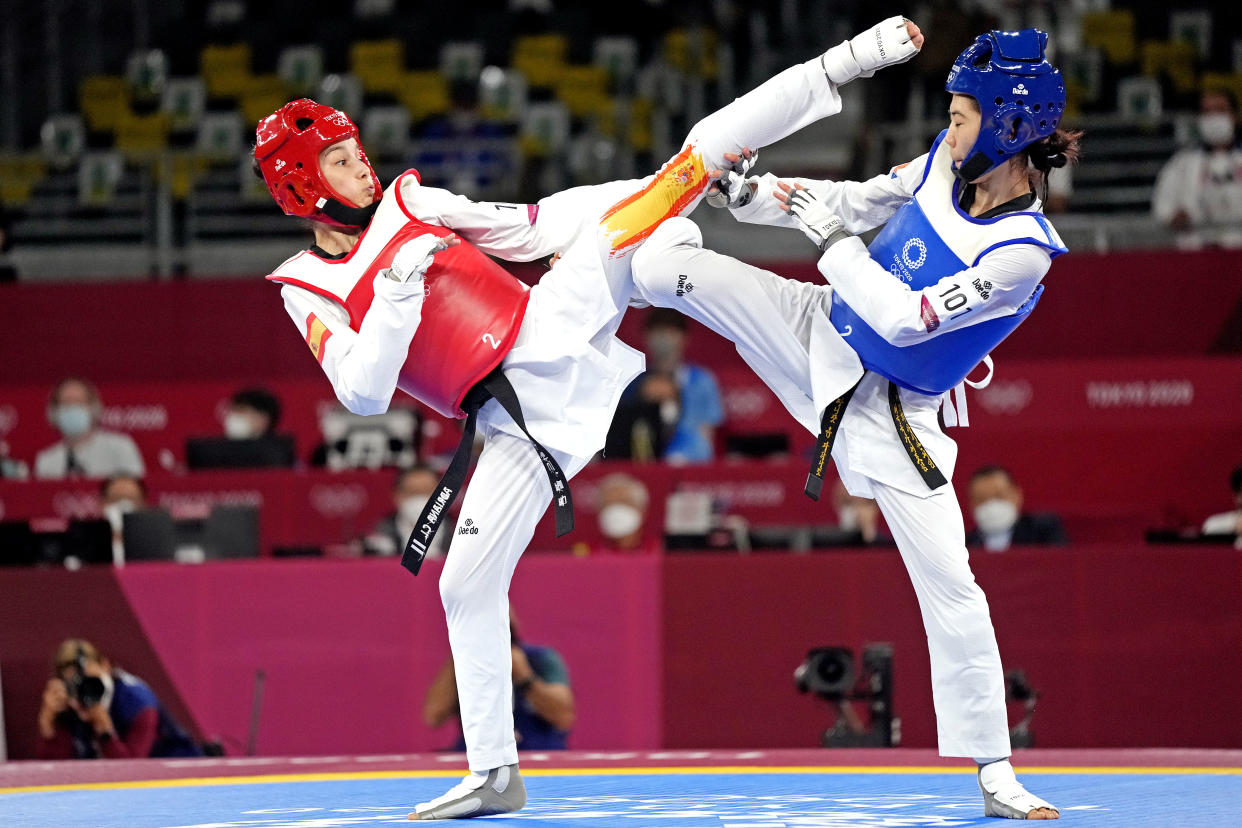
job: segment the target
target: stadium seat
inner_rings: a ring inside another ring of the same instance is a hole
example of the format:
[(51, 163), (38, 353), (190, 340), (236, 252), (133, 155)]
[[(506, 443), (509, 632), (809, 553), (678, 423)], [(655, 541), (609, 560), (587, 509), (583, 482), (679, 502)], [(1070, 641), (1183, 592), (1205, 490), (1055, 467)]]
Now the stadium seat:
[(85, 119), (87, 127), (92, 131), (105, 132), (112, 132), (121, 118), (130, 112), (130, 94), (128, 85), (123, 77), (109, 75), (95, 75), (84, 78), (79, 86), (79, 107)]
[(554, 154), (563, 148), (568, 141), (570, 129), (570, 118), (568, 109), (561, 101), (536, 102), (529, 106), (521, 127), (521, 147), (523, 154), (528, 157), (544, 157)]
[(354, 42), (350, 47), (350, 65), (352, 74), (357, 77), (366, 93), (384, 93), (399, 95), (403, 84), (404, 64), (404, 48), (402, 42), (394, 38), (383, 40)]
[(637, 40), (629, 37), (610, 37), (598, 37), (593, 44), (592, 56), (593, 64), (604, 69), (608, 76), (610, 87), (614, 90), (627, 86), (633, 78), (637, 68), (639, 50)]
[(398, 100), (408, 111), (412, 120), (417, 122), (431, 116), (447, 113), (451, 107), (448, 84), (443, 75), (436, 71), (418, 71), (398, 74), (394, 76), (396, 82), (394, 92)]
[(575, 118), (586, 118), (607, 113), (612, 105), (607, 93), (608, 78), (606, 70), (597, 66), (564, 66), (560, 72), (555, 83), (555, 95), (563, 102)]
[(277, 74), (281, 79), (291, 96), (310, 96), (323, 77), (323, 53), (321, 47), (314, 45), (289, 46), (282, 50), (277, 61)]
[(480, 106), (483, 116), (489, 120), (512, 123), (521, 121), (524, 115), (527, 103), (527, 83), (524, 75), (519, 71), (512, 69), (503, 70), (498, 67), (489, 67), (482, 72), (479, 82)]
[(408, 151), (410, 120), (410, 113), (404, 106), (374, 106), (365, 110), (360, 123), (361, 138), (370, 155), (376, 158), (400, 158)]
[(247, 81), (240, 95), (239, 106), (245, 121), (250, 124), (256, 124), (290, 100), (283, 81), (277, 74), (252, 75)]
[(718, 40), (714, 31), (702, 27), (691, 29), (673, 29), (664, 38), (664, 56), (666, 61), (679, 71), (690, 76), (705, 79), (714, 79), (719, 76), (719, 61), (716, 53)]
[(23, 155), (21, 156), (0, 156), (0, 202), (9, 205), (23, 205), (30, 200), (34, 188), (45, 175), (46, 167), (44, 160), (36, 156)]
[(115, 148), (133, 159), (142, 159), (167, 148), (170, 127), (168, 116), (160, 111), (149, 115), (128, 114), (119, 121), (115, 129)]
[(512, 58), (512, 66), (524, 75), (529, 85), (534, 88), (548, 88), (554, 86), (565, 64), (568, 47), (567, 37), (555, 34), (542, 35), (520, 37), (515, 40)]
[(111, 203), (115, 195), (116, 188), (124, 172), (124, 158), (117, 152), (92, 152), (84, 154), (78, 168), (78, 203), (84, 207), (104, 207)]
[(213, 112), (205, 114), (199, 123), (195, 149), (198, 154), (209, 160), (220, 161), (232, 161), (243, 153), (242, 135), (246, 130), (241, 114), (235, 111), (228, 112)]
[(324, 75), (316, 89), (315, 100), (325, 105), (333, 107), (347, 113), (355, 113), (361, 110), (363, 99), (363, 91), (361, 82), (355, 75), (348, 73)]
[(168, 57), (161, 49), (146, 49), (132, 52), (127, 60), (125, 77), (130, 86), (131, 94), (135, 101), (146, 103), (160, 101), (168, 78)]
[(1085, 46), (1100, 48), (1112, 64), (1129, 64), (1136, 60), (1135, 21), (1133, 11), (1120, 9), (1119, 10), (1097, 11), (1084, 14), (1082, 18), (1082, 39)]
[(169, 118), (170, 128), (175, 132), (190, 132), (197, 128), (204, 111), (206, 99), (206, 89), (203, 79), (199, 77), (177, 77), (169, 79), (164, 88), (161, 109)]
[(62, 169), (75, 163), (85, 148), (85, 127), (82, 117), (76, 114), (62, 114), (49, 117), (42, 126), (40, 132), (40, 139), (43, 156), (53, 167)]
[(212, 98), (235, 99), (242, 94), (250, 75), (251, 52), (249, 44), (240, 43), (233, 45), (207, 45), (200, 54), (200, 71), (203, 76), (208, 95)]
[(1174, 89), (1179, 93), (1190, 93), (1196, 88), (1196, 47), (1192, 43), (1185, 41), (1159, 41), (1149, 40), (1142, 43), (1141, 50), (1141, 65), (1143, 74), (1155, 77), (1165, 76), (1171, 81)]
[(483, 69), (485, 53), (483, 44), (478, 41), (455, 41), (446, 43), (441, 47), (439, 55), (439, 71), (451, 82), (475, 83)]

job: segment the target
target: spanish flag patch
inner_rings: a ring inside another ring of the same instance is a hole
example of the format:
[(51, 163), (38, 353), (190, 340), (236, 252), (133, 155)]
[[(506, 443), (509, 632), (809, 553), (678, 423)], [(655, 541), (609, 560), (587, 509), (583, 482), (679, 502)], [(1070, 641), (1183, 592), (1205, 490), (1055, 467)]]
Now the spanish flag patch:
[(307, 318), (306, 325), (306, 341), (312, 353), (320, 364), (322, 364), (327, 343), (333, 332), (312, 312)]

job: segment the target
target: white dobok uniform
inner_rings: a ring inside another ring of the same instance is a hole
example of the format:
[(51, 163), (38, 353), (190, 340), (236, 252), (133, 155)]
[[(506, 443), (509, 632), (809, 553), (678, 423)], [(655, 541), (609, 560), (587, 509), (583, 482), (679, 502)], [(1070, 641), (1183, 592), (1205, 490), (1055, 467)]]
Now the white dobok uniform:
[[(886, 518), (915, 587), (928, 638), (941, 755), (994, 758), (1010, 755), (1002, 668), (986, 601), (969, 568), (961, 511), (951, 484), (929, 489), (900, 441), (889, 404), (889, 379), (864, 368), (859, 355), (829, 320), (834, 290), (886, 341), (905, 347), (1013, 313), (1025, 303), (1050, 267), (1051, 255), (1065, 250), (1040, 212), (1038, 199), (1025, 212), (989, 221), (972, 220), (957, 207), (948, 148), (939, 140), (931, 153), (866, 182), (798, 181), (815, 192), (854, 234), (882, 225), (915, 196), (933, 229), (968, 266), (921, 290), (911, 290), (896, 264), (893, 271), (875, 261), (856, 236), (836, 243), (820, 258), (819, 269), (832, 286), (789, 280), (703, 248), (697, 226), (683, 218), (664, 223), (636, 255), (632, 266), (639, 297), (653, 304), (677, 309), (735, 342), (740, 354), (806, 429), (818, 434), (824, 409), (862, 379), (845, 411), (831, 456), (849, 493), (875, 499)], [(943, 398), (900, 388), (900, 402), (913, 431), (944, 474), (951, 479), (957, 447), (936, 420)], [(777, 179), (770, 174), (761, 178), (753, 201), (733, 211), (738, 220), (793, 228), (796, 222), (771, 195)], [(922, 266), (916, 249), (910, 249), (911, 265)]]
[[(570, 478), (602, 447), (620, 394), (644, 368), (644, 357), (613, 336), (634, 293), (630, 261), (636, 246), (664, 220), (693, 210), (708, 186), (707, 169), (724, 166), (723, 154), (766, 145), (840, 109), (840, 96), (817, 59), (791, 68), (696, 124), (680, 154), (649, 178), (570, 189), (529, 205), (478, 203), (446, 191), (420, 185), (415, 174), (403, 175), (387, 189), (367, 229), (347, 258), (329, 262), (306, 250), (289, 259), (269, 278), (300, 282), (316, 289), (286, 283), (281, 289), (286, 309), (316, 355), (339, 398), (352, 412), (368, 414), (386, 411), (421, 315), (424, 293), (423, 282), (399, 283), (377, 275), (373, 280), (375, 297), (356, 332), (341, 301), (407, 218), (449, 228), (487, 254), (514, 261), (529, 261), (560, 252), (563, 256), (534, 287), (514, 345), (503, 361), (504, 371), (518, 395), (531, 435), (553, 453)], [(552, 495), (546, 473), (530, 443), (494, 399), (480, 409), (478, 425), (486, 443), (462, 502), (459, 525), (469, 522), (479, 533), (454, 535), (440, 581), (455, 669), (470, 770), (482, 771), (518, 762), (513, 727), (507, 591), (513, 571)]]

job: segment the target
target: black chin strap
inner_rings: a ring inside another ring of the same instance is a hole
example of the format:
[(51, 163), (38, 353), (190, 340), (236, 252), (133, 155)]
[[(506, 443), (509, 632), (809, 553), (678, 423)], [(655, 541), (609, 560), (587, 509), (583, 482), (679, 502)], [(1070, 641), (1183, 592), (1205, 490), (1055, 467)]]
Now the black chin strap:
[(992, 162), (987, 156), (980, 152), (975, 152), (959, 167), (953, 170), (955, 176), (968, 183), (984, 175), (988, 170)]
[(345, 204), (334, 198), (328, 197), (320, 208), (322, 213), (340, 224), (350, 227), (365, 228), (371, 220), (379, 205), (378, 200), (365, 207), (356, 207)]

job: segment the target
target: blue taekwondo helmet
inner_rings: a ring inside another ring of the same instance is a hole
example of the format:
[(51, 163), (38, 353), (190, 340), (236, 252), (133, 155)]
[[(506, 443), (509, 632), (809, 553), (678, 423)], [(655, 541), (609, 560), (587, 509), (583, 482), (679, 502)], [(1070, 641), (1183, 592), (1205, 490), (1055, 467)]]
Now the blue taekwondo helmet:
[(1048, 34), (1032, 28), (1012, 32), (992, 31), (979, 37), (957, 57), (946, 81), (946, 91), (972, 97), (978, 102), (981, 113), (980, 131), (975, 142), (956, 174), (965, 181), (975, 180), (1008, 160), (1025, 147), (1054, 133), (1064, 112), (1066, 92), (1060, 71), (1048, 62), (1045, 56)]

